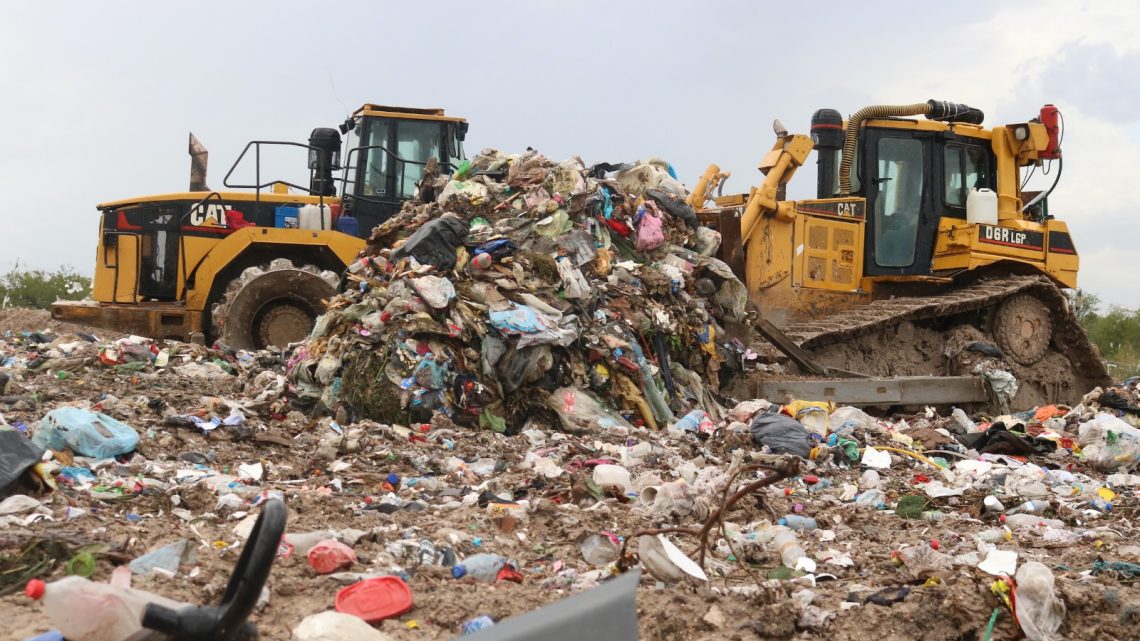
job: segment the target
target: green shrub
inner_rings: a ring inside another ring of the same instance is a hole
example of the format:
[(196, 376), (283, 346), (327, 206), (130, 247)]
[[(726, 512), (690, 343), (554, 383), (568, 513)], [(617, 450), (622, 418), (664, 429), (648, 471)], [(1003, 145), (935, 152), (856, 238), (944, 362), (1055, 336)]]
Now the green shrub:
[(40, 269), (23, 269), (17, 264), (12, 270), (0, 276), (0, 307), (17, 307), (47, 309), (58, 300), (78, 300), (88, 297), (91, 291), (91, 278), (75, 272), (73, 268), (65, 266), (51, 272)]
[(1107, 312), (1102, 312), (1099, 297), (1078, 290), (1069, 297), (1078, 318), (1086, 330), (1092, 342), (1096, 344), (1110, 367), (1110, 375), (1119, 380), (1140, 374), (1140, 309), (1131, 309), (1120, 306), (1111, 306)]

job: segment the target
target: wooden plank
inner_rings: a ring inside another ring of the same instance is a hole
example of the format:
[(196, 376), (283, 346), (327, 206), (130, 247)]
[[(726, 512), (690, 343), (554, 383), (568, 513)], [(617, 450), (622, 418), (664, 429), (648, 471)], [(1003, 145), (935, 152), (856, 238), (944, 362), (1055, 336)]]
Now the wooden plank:
[(754, 397), (780, 403), (795, 399), (818, 401), (830, 401), (850, 405), (942, 405), (946, 404), (984, 402), (988, 399), (982, 378), (963, 376), (953, 377), (924, 376), (917, 377), (817, 380), (758, 380), (753, 387)]

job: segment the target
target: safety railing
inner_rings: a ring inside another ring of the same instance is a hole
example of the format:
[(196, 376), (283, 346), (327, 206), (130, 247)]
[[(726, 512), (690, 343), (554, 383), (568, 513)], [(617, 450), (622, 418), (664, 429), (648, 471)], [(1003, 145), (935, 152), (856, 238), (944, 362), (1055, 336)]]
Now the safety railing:
[[(406, 177), (406, 169), (408, 164), (425, 167), (429, 161), (417, 161), (403, 158), (382, 145), (355, 146), (346, 153), (345, 167), (349, 169), (354, 167), (352, 160), (354, 154), (360, 155), (364, 152), (377, 149), (381, 151), (395, 163), (396, 170), (394, 174), (396, 185), (403, 185)], [(348, 193), (347, 185), (350, 171), (346, 170), (341, 178), (341, 187), (340, 192), (345, 200), (358, 200), (375, 204), (383, 204), (384, 200), (377, 198)], [(457, 168), (454, 164), (445, 161), (440, 163), (440, 166), (446, 168), (452, 174)], [(402, 189), (395, 196), (388, 201), (401, 199)], [(388, 180), (390, 174), (384, 173), (381, 178)], [(370, 165), (369, 159), (365, 158), (366, 167)]]

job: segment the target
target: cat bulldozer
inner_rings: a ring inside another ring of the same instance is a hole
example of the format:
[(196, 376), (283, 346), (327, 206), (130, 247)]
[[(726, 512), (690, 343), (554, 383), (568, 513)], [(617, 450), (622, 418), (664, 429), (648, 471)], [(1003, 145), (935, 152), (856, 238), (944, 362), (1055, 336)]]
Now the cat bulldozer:
[[(752, 395), (776, 400), (789, 396), (869, 404), (962, 403), (993, 400), (993, 388), (986, 385), (983, 364), (997, 362), (1017, 380), (1012, 406), (1078, 401), (1085, 392), (1110, 380), (1103, 361), (1075, 317), (1062, 290), (1076, 287), (1079, 258), (1067, 224), (1050, 213), (1047, 200), (1061, 178), (1063, 119), (1052, 104), (1028, 121), (985, 128), (981, 110), (961, 104), (933, 100), (909, 105), (866, 106), (845, 119), (834, 109), (820, 109), (812, 117), (810, 135), (791, 134), (776, 120), (776, 142), (759, 165), (764, 181), (746, 194), (718, 196), (728, 175), (710, 164), (688, 198), (702, 220), (722, 233), (720, 256), (741, 277), (759, 313), (757, 327), (796, 377), (755, 382)], [(786, 184), (815, 150), (817, 167), (816, 198), (785, 200)], [(1054, 176), (1051, 188), (1041, 192), (1022, 191), (1035, 170)]]
[[(336, 293), (342, 273), (365, 245), (363, 237), (412, 198), (425, 172), (450, 173), (464, 158), (463, 145), (468, 123), (441, 110), (364, 104), (336, 128), (314, 128), (307, 143), (259, 140), (248, 143), (224, 178), (225, 191), (210, 190), (205, 181), (207, 152), (194, 136), (190, 134), (191, 176), (189, 191), (122, 199), (98, 205), (100, 231), (91, 301), (56, 303), (52, 310), (53, 318), (103, 327), (125, 333), (198, 342), (219, 342), (234, 349), (281, 347), (306, 337), (328, 298)], [(301, 185), (262, 178), (262, 154), (273, 148), (295, 149), (307, 156), (309, 184)], [(252, 182), (234, 176), (253, 174)]]

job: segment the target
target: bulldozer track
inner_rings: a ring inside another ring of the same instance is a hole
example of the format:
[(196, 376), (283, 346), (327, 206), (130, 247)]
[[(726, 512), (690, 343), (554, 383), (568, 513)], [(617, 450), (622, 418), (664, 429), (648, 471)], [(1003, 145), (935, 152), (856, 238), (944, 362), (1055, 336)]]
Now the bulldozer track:
[(784, 332), (807, 351), (883, 330), (905, 321), (918, 321), (952, 316), (993, 307), (1012, 296), (1023, 293), (1032, 295), (1043, 301), (1050, 308), (1053, 327), (1053, 344), (1084, 376), (1102, 385), (1111, 383), (1111, 379), (1097, 350), (1071, 311), (1063, 293), (1044, 276), (1012, 276), (1004, 278), (989, 279), (952, 289), (943, 293), (924, 297), (881, 299), (826, 319), (805, 321), (785, 327)]

